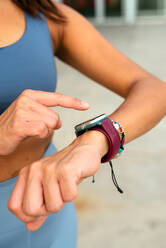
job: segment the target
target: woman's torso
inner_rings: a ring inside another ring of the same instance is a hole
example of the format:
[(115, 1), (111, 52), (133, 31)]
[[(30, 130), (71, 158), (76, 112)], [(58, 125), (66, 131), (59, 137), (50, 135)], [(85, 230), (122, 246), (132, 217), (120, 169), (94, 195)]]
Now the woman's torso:
[[(34, 18), (17, 7), (11, 1), (7, 0), (5, 1), (1, 1), (0, 6), (1, 15), (0, 16), (0, 28), (1, 32), (0, 39), (0, 86), (0, 108), (1, 114), (24, 89), (29, 88), (39, 90), (49, 91), (51, 92), (55, 90), (56, 84), (56, 68), (54, 62), (54, 55), (58, 46), (60, 30), (60, 26), (47, 19), (47, 23)], [(13, 153), (7, 156), (0, 156), (0, 182), (8, 179), (17, 175), (20, 169), (33, 162), (41, 158), (52, 138), (53, 133), (47, 138), (42, 140), (38, 138), (29, 138), (21, 143)]]

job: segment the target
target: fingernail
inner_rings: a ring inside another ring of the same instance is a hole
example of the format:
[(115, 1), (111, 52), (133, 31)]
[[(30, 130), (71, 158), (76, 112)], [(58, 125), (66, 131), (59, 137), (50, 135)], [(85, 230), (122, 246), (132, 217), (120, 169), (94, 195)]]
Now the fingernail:
[(81, 101), (81, 105), (84, 107), (89, 108), (90, 106), (87, 102)]

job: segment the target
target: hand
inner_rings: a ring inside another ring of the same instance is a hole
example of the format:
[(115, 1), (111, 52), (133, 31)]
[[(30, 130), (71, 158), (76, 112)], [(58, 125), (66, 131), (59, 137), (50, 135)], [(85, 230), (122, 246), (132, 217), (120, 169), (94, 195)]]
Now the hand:
[(78, 110), (86, 110), (90, 107), (85, 103), (78, 99), (72, 97), (57, 93), (39, 91), (35, 90), (25, 90), (9, 107), (0, 117), (0, 155), (7, 155), (14, 151), (21, 141), (28, 137), (36, 136), (42, 139), (46, 138), (52, 133), (54, 129), (59, 129), (61, 126), (61, 122), (58, 114), (48, 107), (59, 106), (67, 108), (72, 108)]
[(22, 169), (19, 174), (18, 179), (9, 200), (8, 205), (9, 210), (18, 218), (25, 223), (28, 230), (33, 231), (38, 229), (44, 222), (49, 214), (58, 212), (64, 205), (67, 202), (73, 201), (78, 196), (78, 186), (82, 180), (95, 174), (99, 168), (101, 162), (101, 158), (108, 152), (108, 142), (106, 137), (101, 133), (97, 131), (89, 131), (75, 140), (74, 142), (60, 152), (44, 158)]

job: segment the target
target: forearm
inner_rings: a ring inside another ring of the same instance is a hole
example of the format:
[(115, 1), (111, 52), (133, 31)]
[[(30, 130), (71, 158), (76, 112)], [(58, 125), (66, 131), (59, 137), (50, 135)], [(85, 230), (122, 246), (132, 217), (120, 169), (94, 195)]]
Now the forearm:
[(126, 136), (126, 143), (127, 143), (140, 136), (148, 131), (154, 127), (166, 114), (166, 84), (154, 77), (149, 77), (144, 79), (143, 79), (134, 83), (129, 92), (124, 102), (115, 112), (110, 115), (110, 118), (119, 122), (124, 129)]
[[(125, 100), (115, 112), (110, 115), (110, 119), (114, 120), (120, 123), (124, 129), (126, 137), (126, 143), (127, 143), (142, 135), (154, 127), (166, 114), (166, 84), (155, 77), (151, 76), (137, 81), (137, 82), (132, 84), (132, 86), (128, 92)], [(105, 135), (97, 131), (90, 131), (85, 133), (80, 137), (75, 140), (77, 145), (77, 141), (82, 144), (86, 145), (87, 144), (94, 145), (99, 152), (101, 158), (108, 152), (109, 148), (109, 144), (107, 139)]]

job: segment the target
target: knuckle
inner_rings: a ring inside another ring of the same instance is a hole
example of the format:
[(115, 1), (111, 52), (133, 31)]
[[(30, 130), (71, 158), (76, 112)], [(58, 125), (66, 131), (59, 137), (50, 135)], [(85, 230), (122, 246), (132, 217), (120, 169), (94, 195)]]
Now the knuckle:
[(19, 109), (18, 109), (15, 114), (13, 121), (11, 124), (12, 129), (17, 130), (18, 133), (21, 131), (23, 130), (19, 128), (23, 125), (21, 124), (23, 120), (23, 111)]
[(60, 203), (56, 204), (56, 206), (53, 206), (48, 204), (46, 205), (46, 209), (48, 212), (55, 213), (61, 210), (63, 206), (63, 203)]
[(58, 114), (56, 112), (53, 117), (53, 119), (51, 127), (52, 128), (56, 127), (58, 122), (59, 122), (60, 119)]
[(20, 210), (20, 206), (17, 204), (13, 202), (12, 203), (9, 199), (8, 205), (9, 206), (7, 206), (9, 210), (13, 213), (18, 213)]
[(35, 161), (37, 162), (33, 162), (30, 166), (29, 164), (29, 172), (37, 172), (35, 171), (39, 169), (41, 164), (40, 163), (39, 161)]
[(19, 176), (20, 176), (26, 173), (27, 169), (27, 167), (23, 167), (19, 172)]
[(78, 195), (78, 191), (77, 190), (73, 190), (73, 191), (69, 193), (64, 196), (63, 197), (64, 202), (70, 202), (74, 200)]
[(43, 122), (39, 122), (36, 128), (36, 134), (41, 138), (45, 137), (46, 135), (47, 137), (48, 129), (46, 127), (45, 123)]
[(19, 175), (24, 174), (24, 173), (26, 170), (26, 168), (24, 167), (19, 171)]
[(49, 187), (49, 186), (52, 181), (56, 181), (56, 176), (55, 172), (54, 174), (55, 170), (54, 166), (46, 166), (46, 167), (44, 166), (42, 170), (42, 175), (44, 187)]
[(53, 111), (53, 118), (56, 122), (59, 118), (59, 117), (58, 113), (57, 113)]
[(27, 207), (27, 205), (23, 205), (23, 211), (25, 215), (30, 216), (38, 216), (39, 212), (38, 214), (38, 208), (34, 208), (33, 206), (33, 208), (28, 205)]
[(16, 119), (14, 119), (12, 125), (11, 123), (11, 128), (15, 130), (17, 130), (18, 133), (20, 125), (20, 124), (18, 120)]
[(35, 175), (37, 176), (38, 169), (39, 171), (41, 167), (41, 165), (39, 161), (38, 161), (36, 162), (35, 162), (30, 165), (29, 166), (28, 176), (29, 180)]
[(23, 95), (20, 95), (17, 100), (16, 103), (16, 109), (18, 108), (22, 108), (26, 105), (24, 104), (27, 104), (28, 100), (27, 96)]
[(49, 128), (54, 129), (56, 127), (59, 120), (59, 115), (56, 113), (54, 111), (50, 117), (51, 117), (49, 120), (49, 126), (48, 124)]
[(44, 176), (46, 180), (51, 174), (52, 176), (54, 171), (55, 165), (55, 163), (52, 163), (48, 165), (43, 168)]
[(62, 164), (61, 169), (61, 176), (64, 178), (69, 177), (71, 175), (71, 171), (70, 164), (66, 164), (63, 166)]
[(45, 130), (46, 126), (44, 122), (39, 122), (38, 127), (37, 125), (37, 129), (39, 133), (39, 134), (43, 132)]
[(21, 96), (31, 96), (32, 92), (34, 91), (30, 89), (27, 89), (25, 90), (21, 93)]
[(16, 108), (15, 115), (15, 120), (16, 122), (19, 118), (19, 121), (21, 117), (22, 119), (23, 114), (23, 110), (20, 108)]

